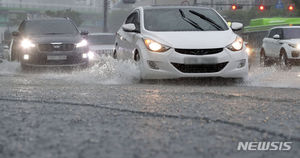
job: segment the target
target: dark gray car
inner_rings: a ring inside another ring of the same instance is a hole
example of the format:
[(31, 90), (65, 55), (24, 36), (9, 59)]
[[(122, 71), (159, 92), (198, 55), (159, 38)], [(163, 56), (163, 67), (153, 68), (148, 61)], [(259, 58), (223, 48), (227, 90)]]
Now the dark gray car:
[(62, 67), (87, 66), (89, 61), (88, 56), (89, 49), (87, 40), (84, 40), (88, 33), (86, 32), (79, 32), (76, 26), (70, 19), (66, 18), (50, 18), (44, 19), (26, 20), (21, 23), (19, 27), (18, 32), (13, 32), (13, 38), (10, 55), (10, 60), (19, 60), (23, 68), (28, 67)]

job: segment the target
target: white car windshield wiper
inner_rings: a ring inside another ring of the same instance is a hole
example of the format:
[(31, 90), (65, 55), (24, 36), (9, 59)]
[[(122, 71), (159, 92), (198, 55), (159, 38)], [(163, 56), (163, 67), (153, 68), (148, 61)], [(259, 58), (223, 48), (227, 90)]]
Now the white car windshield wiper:
[(179, 11), (181, 15), (181, 16), (183, 19), (185, 21), (196, 28), (197, 29), (203, 31), (204, 29), (200, 27), (197, 23), (190, 19), (185, 16), (184, 12), (180, 9), (179, 10)]
[(195, 15), (208, 22), (218, 30), (224, 30), (222, 27), (217, 24), (211, 19), (207, 17), (204, 15), (192, 10), (189, 10), (189, 12)]

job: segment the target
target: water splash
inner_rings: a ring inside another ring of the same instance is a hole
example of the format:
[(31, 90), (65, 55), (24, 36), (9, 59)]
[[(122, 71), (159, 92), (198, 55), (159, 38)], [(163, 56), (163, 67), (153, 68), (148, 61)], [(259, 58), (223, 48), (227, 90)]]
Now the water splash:
[(5, 61), (2, 63), (0, 63), (0, 75), (22, 75), (27, 77), (50, 80), (52, 79), (68, 81), (69, 82), (77, 82), (85, 84), (93, 83), (98, 84), (130, 84), (139, 82), (140, 78), (140, 72), (137, 65), (133, 62), (129, 61), (118, 61), (110, 57), (103, 56), (99, 57), (97, 61), (95, 61), (95, 65), (89, 68), (83, 70), (65, 71), (49, 70), (34, 72), (22, 72), (21, 68), (19, 63), (15, 62), (9, 62)]
[(17, 62), (8, 62), (7, 60), (3, 60), (1, 64), (0, 62), (0, 76), (13, 76), (18, 74), (21, 73), (21, 68), (19, 63)]
[(138, 67), (133, 62), (129, 61), (118, 61), (110, 57), (108, 57), (102, 56), (98, 61), (97, 60), (95, 65), (89, 68), (83, 70), (79, 70), (73, 71), (70, 73), (64, 73), (66, 72), (58, 73), (54, 73), (50, 72), (38, 75), (38, 77), (43, 78), (49, 78), (66, 80), (70, 82), (77, 82), (89, 84), (89, 83), (104, 84), (129, 84), (138, 82), (140, 79), (140, 73)]
[(296, 66), (295, 66), (290, 70), (286, 71), (282, 70), (277, 66), (273, 65), (275, 66), (267, 67), (258, 67), (260, 66), (253, 67), (249, 74), (249, 78), (248, 79), (245, 83), (246, 86), (265, 87), (284, 88), (300, 88), (300, 67)]

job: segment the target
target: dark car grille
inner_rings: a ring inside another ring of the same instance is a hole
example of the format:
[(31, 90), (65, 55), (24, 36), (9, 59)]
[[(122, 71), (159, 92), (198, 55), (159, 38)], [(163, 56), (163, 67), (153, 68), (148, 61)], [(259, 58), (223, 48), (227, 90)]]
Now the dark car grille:
[(70, 51), (74, 50), (74, 44), (39, 44), (39, 50), (42, 51), (50, 52), (53, 51)]
[(181, 54), (194, 55), (207, 55), (216, 54), (221, 52), (225, 49), (221, 48), (218, 48), (214, 49), (175, 49), (175, 51)]
[(224, 62), (224, 63), (215, 64), (211, 64), (207, 65), (206, 64), (200, 65), (188, 65), (184, 64), (172, 63), (173, 66), (180, 71), (184, 73), (213, 73), (220, 72), (223, 68), (224, 70), (225, 66), (229, 63), (228, 62)]
[(40, 53), (42, 54), (38, 54), (31, 56), (30, 61), (29, 59), (28, 63), (38, 65), (70, 65), (82, 63), (87, 61), (86, 60), (82, 58), (81, 54), (78, 54), (72, 53), (72, 55), (67, 56), (67, 59), (65, 60), (47, 60), (47, 54), (46, 54)]

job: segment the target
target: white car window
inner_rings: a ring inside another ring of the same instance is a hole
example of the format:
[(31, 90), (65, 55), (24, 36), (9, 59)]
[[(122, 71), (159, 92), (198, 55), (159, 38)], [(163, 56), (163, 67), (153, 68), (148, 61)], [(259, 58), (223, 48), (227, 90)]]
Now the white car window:
[(285, 28), (284, 31), (284, 39), (299, 39), (300, 37), (300, 28)]

